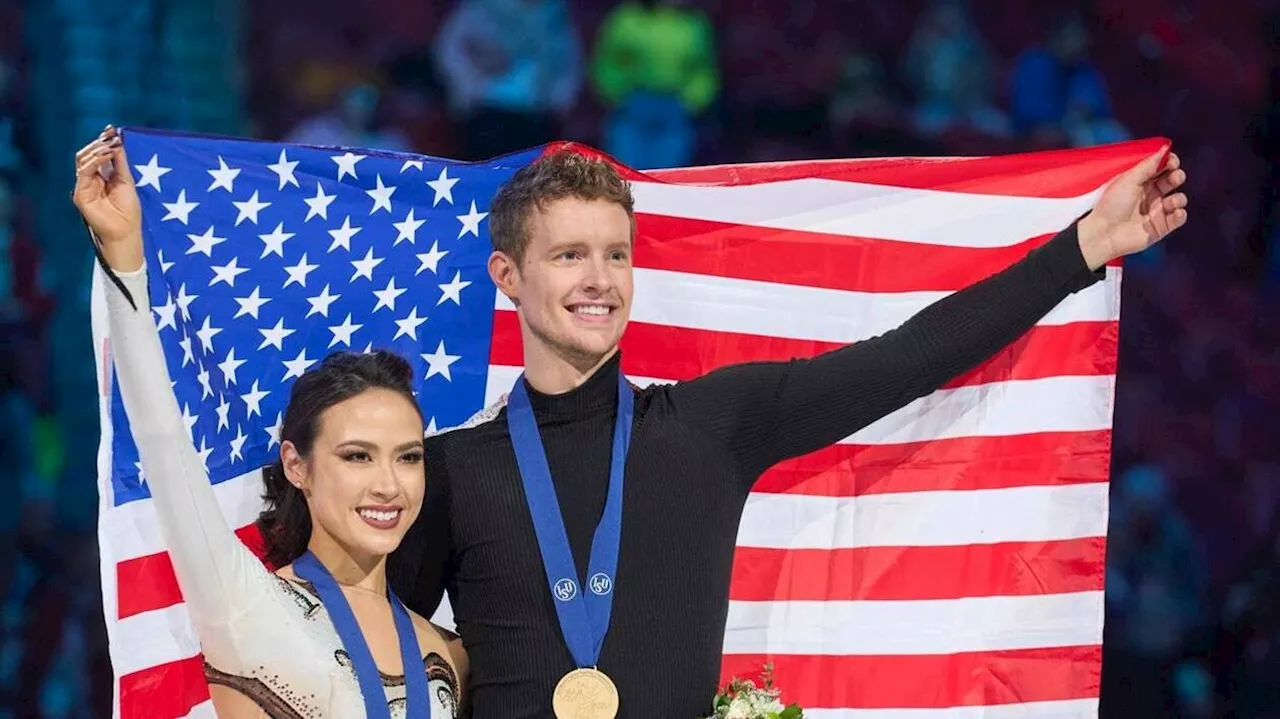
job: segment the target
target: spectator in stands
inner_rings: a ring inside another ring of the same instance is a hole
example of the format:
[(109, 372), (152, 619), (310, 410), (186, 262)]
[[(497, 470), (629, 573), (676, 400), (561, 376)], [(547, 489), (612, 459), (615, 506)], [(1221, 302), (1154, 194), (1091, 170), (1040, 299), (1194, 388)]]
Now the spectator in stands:
[(1033, 139), (1037, 145), (1050, 146), (1068, 143), (1076, 147), (1128, 139), (1128, 132), (1114, 117), (1106, 85), (1101, 73), (1088, 59), (1090, 36), (1084, 15), (1077, 9), (1050, 15), (1046, 29), (1044, 44), (1028, 48), (1015, 60), (1009, 92), (1011, 114), (1015, 130)]
[[(1206, 596), (1206, 574), (1194, 534), (1169, 497), (1168, 481), (1163, 471), (1154, 465), (1137, 465), (1119, 475), (1112, 498), (1107, 553), (1106, 597), (1109, 635), (1103, 642), (1118, 671), (1110, 675), (1122, 682), (1113, 688), (1103, 688), (1118, 716), (1150, 715), (1150, 711), (1162, 706), (1171, 709), (1176, 701), (1173, 668), (1184, 649), (1186, 638), (1203, 618)], [(1135, 712), (1126, 715), (1119, 707), (1131, 707)]]
[(8, 62), (0, 57), (0, 172), (13, 173), (21, 169), (24, 163), (21, 144), (17, 100), (14, 85), (15, 73)]
[(19, 309), (14, 292), (13, 243), (14, 228), (13, 221), (13, 193), (7, 178), (0, 176), (0, 322), (16, 320)]
[(463, 131), (464, 153), (468, 159), (481, 160), (558, 139), (565, 116), (574, 106), (582, 83), (583, 68), (581, 42), (566, 0), (460, 0), (443, 24), (434, 46), (436, 66), (448, 96), (451, 108)]
[(1260, 110), (1251, 123), (1253, 148), (1265, 166), (1264, 180), (1259, 187), (1259, 204), (1256, 223), (1250, 234), (1248, 245), (1258, 266), (1271, 286), (1280, 289), (1280, 5), (1268, 17), (1265, 34), (1268, 50), (1268, 70), (1265, 82), (1265, 96)]
[(1218, 629), (1218, 640), (1214, 652), (1214, 663), (1218, 673), (1218, 689), (1224, 700), (1224, 715), (1245, 719), (1275, 718), (1280, 696), (1280, 513), (1276, 513), (1269, 539), (1250, 560), (1228, 590)]
[(603, 132), (603, 149), (621, 161), (639, 169), (682, 166), (691, 163), (698, 141), (697, 120), (718, 96), (720, 85), (714, 30), (706, 14), (682, 0), (627, 0), (613, 9), (604, 20), (598, 33), (590, 71), (594, 89), (609, 112)]
[(995, 64), (985, 40), (981, 37), (964, 0), (934, 0), (921, 14), (901, 61), (901, 74), (904, 85), (913, 93), (915, 101), (913, 126), (928, 137), (960, 129), (994, 137), (1006, 137), (1012, 132), (1008, 117), (994, 104)]
[[(828, 156), (855, 157), (878, 157), (912, 155), (923, 156), (952, 154), (940, 139), (922, 137), (903, 122), (905, 107), (890, 83), (883, 63), (876, 53), (847, 40), (840, 56), (839, 68), (827, 99), (826, 118), (831, 144), (825, 151)], [(786, 155), (780, 155), (779, 159), (788, 159)]]
[(368, 148), (392, 151), (409, 151), (413, 149), (405, 135), (397, 129), (385, 127), (380, 121), (378, 109), (381, 96), (378, 89), (367, 83), (359, 83), (346, 88), (340, 95), (335, 107), (302, 123), (289, 134), (286, 141), (303, 144), (331, 145)]
[(873, 53), (850, 50), (844, 54), (829, 105), (829, 122), (836, 128), (863, 127), (883, 127), (891, 123), (896, 116), (895, 107), (888, 90), (884, 66)]
[(1178, 716), (1182, 719), (1213, 719), (1217, 703), (1214, 688), (1214, 678), (1205, 662), (1193, 658), (1178, 663), (1174, 668), (1171, 684)]

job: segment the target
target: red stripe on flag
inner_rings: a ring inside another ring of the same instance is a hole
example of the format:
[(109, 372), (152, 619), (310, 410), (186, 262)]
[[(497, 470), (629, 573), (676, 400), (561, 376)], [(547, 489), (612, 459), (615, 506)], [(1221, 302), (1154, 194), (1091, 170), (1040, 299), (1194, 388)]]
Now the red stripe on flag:
[(1113, 375), (1117, 372), (1118, 322), (1076, 322), (1066, 325), (1036, 326), (974, 369), (944, 384), (944, 388), (979, 385), (998, 381), (1039, 379), (1056, 376), (1096, 376)]
[[(146, 612), (165, 608), (182, 603), (183, 599), (168, 551), (122, 561), (116, 563), (118, 618), (123, 619)], [(259, 557), (263, 556), (261, 534), (255, 526), (251, 525), (236, 530), (236, 535)]]
[[(624, 371), (631, 375), (676, 381), (692, 379), (716, 368), (735, 363), (762, 361), (788, 361), (794, 358), (808, 358), (844, 346), (837, 343), (782, 338), (630, 322), (621, 343)], [(1114, 322), (1079, 322), (1066, 325), (1035, 327), (973, 370), (948, 383), (947, 387), (967, 386), (1007, 380), (1026, 380), (1060, 376), (1097, 376), (1115, 374), (1116, 358), (1107, 348), (1116, 342), (1119, 326)], [(495, 313), (490, 358), (492, 365), (523, 366), (522, 342), (517, 313), (501, 309)]]
[(781, 549), (737, 547), (729, 597), (740, 601), (940, 600), (970, 597), (1043, 595), (1102, 590), (1105, 562), (1105, 537), (1043, 542), (1014, 542), (988, 545), (822, 549)]
[(1152, 138), (1137, 141), (1084, 148), (983, 157), (933, 158), (899, 158), (844, 160), (818, 160), (681, 168), (647, 172), (647, 176), (657, 181), (717, 185), (748, 185), (779, 181), (816, 178), (907, 188), (1021, 197), (1070, 198), (1087, 194), (1171, 143), (1167, 138)]
[(119, 700), (121, 717), (179, 717), (187, 715), (193, 707), (209, 699), (209, 690), (204, 675), (203, 656), (198, 656), (158, 665), (120, 677)]
[(859, 292), (954, 291), (984, 279), (1017, 262), (1054, 235), (1043, 235), (1012, 246), (991, 248), (956, 247), (716, 222), (657, 215), (637, 214), (636, 265), (643, 268)]
[(937, 655), (847, 656), (748, 655), (724, 655), (721, 674), (726, 682), (734, 675), (758, 680), (761, 668), (767, 662), (773, 663), (775, 684), (783, 691), (782, 701), (799, 703), (805, 710), (831, 707), (868, 708), (940, 708), (1096, 698), (1100, 689), (1101, 649), (1098, 645)]
[(118, 618), (123, 619), (149, 611), (165, 608), (183, 602), (182, 597), (168, 552), (154, 554), (122, 561), (116, 564)]
[(1039, 433), (1005, 436), (969, 437), (884, 445), (836, 444), (778, 464), (766, 471), (752, 488), (754, 492), (843, 497), (918, 491), (959, 491), (1034, 486), (1056, 486), (1107, 481), (1110, 470), (1111, 430)]

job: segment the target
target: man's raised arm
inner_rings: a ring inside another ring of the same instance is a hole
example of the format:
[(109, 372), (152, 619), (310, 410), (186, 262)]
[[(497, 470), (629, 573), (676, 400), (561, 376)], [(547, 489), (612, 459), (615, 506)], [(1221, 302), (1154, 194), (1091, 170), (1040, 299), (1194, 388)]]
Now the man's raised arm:
[(673, 388), (670, 395), (681, 418), (723, 442), (741, 463), (748, 482), (773, 464), (835, 443), (977, 366), (1016, 340), (1065, 298), (1101, 279), (1107, 261), (1143, 250), (1186, 222), (1186, 195), (1174, 192), (1186, 179), (1175, 154), (1161, 171), (1160, 152), (1112, 182), (1091, 213), (1010, 267), (926, 307), (898, 328), (810, 359), (733, 365)]

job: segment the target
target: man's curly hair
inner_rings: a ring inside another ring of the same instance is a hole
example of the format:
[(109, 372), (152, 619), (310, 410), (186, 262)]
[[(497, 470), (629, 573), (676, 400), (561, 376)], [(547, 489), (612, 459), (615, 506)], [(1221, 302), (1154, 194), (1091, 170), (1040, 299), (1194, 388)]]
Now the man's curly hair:
[(586, 200), (602, 200), (620, 204), (631, 220), (634, 235), (634, 199), (629, 184), (607, 160), (586, 155), (570, 147), (551, 152), (517, 171), (497, 192), (489, 207), (489, 230), (493, 248), (513, 258), (518, 265), (522, 263), (529, 239), (528, 224), (533, 211), (545, 211), (547, 204), (570, 197)]

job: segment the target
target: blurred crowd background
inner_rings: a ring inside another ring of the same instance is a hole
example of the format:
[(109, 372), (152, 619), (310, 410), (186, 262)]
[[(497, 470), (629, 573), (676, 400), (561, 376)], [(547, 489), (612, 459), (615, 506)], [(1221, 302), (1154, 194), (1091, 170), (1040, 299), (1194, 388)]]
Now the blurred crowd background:
[(71, 0), (0, 0), (0, 464), (6, 481), (0, 503), (0, 717), (109, 717), (110, 677), (97, 585), (94, 486), (97, 420), (88, 313), (89, 244), (69, 201), (74, 151), (109, 122), (400, 150), (474, 160), (560, 138), (590, 142), (635, 167), (826, 157), (984, 154), (1085, 145), (1156, 135), (1171, 137), (1191, 175), (1192, 221), (1176, 238), (1126, 262), (1115, 435), (1102, 710), (1103, 717), (1280, 717), (1280, 234), (1279, 3), (1274, 0), (652, 0), (387, 0), (359, 3), (342, 0), (133, 0), (125, 5)]

